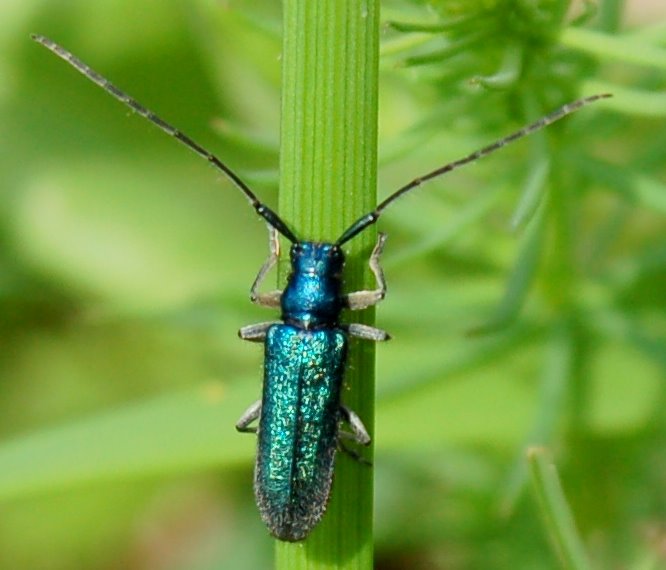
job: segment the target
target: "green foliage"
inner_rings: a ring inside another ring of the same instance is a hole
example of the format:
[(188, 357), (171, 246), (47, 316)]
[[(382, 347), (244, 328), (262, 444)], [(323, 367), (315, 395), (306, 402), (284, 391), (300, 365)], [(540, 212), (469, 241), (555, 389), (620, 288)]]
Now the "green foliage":
[(590, 566), (586, 556), (583, 544), (577, 531), (573, 517), (565, 497), (554, 465), (548, 460), (542, 448), (532, 448), (527, 451), (533, 482), (547, 528), (551, 535), (552, 540), (564, 568), (574, 570), (588, 570)]
[[(525, 492), (529, 474), (523, 451), (530, 445), (550, 446), (591, 567), (657, 568), (663, 564), (664, 473), (666, 336), (665, 109), (666, 27), (662, 21), (630, 27), (619, 18), (625, 12), (640, 20), (632, 5), (610, 0), (584, 9), (559, 0), (506, 0), (418, 2), (395, 0), (382, 6), (380, 109), (380, 197), (426, 171), (484, 145), (580, 94), (609, 90), (616, 96), (397, 202), (379, 223), (389, 234), (385, 262), (390, 294), (378, 311), (378, 324), (395, 338), (377, 349), (375, 554), (378, 568), (557, 568), (532, 498)], [(161, 3), (111, 0), (93, 3), (9, 3), (0, 7), (0, 125), (1, 305), (0, 464), (0, 567), (25, 569), (122, 568), (267, 568), (272, 547), (254, 509), (251, 491), (252, 440), (235, 434), (232, 421), (259, 393), (260, 350), (236, 339), (238, 326), (272, 317), (249, 304), (245, 294), (265, 254), (265, 232), (238, 192), (201, 161), (124, 109), (28, 39), (30, 31), (52, 36), (161, 115), (225, 158), (269, 204), (276, 204), (280, 102), (281, 8), (271, 1)]]

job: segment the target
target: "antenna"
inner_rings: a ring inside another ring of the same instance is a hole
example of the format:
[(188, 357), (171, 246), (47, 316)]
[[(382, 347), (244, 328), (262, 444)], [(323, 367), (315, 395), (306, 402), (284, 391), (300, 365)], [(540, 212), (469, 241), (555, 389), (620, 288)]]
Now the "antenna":
[(336, 242), (337, 245), (341, 245), (350, 240), (369, 226), (376, 223), (386, 207), (402, 196), (426, 182), (445, 174), (488, 155), (515, 141), (531, 134), (557, 121), (591, 103), (603, 99), (611, 97), (611, 94), (604, 93), (590, 96), (573, 101), (559, 108), (547, 115), (511, 134), (462, 158), (449, 163), (413, 180), (397, 190), (385, 199), (372, 211), (364, 215), (349, 226)]
[(200, 156), (204, 158), (225, 175), (246, 197), (258, 215), (264, 218), (266, 222), (291, 242), (294, 243), (299, 241), (283, 220), (272, 210), (258, 199), (249, 187), (224, 163), (218, 158), (188, 136), (169, 124), (137, 101), (122, 91), (71, 53), (53, 41), (41, 35), (32, 34), (31, 38), (68, 63), (90, 80), (99, 86), (112, 96), (155, 125), (163, 131), (176, 139)]

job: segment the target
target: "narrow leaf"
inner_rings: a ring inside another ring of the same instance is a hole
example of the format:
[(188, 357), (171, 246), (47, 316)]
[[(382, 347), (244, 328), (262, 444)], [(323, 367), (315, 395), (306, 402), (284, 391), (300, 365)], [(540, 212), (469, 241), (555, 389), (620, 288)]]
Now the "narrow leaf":
[(540, 388), (538, 402), (532, 427), (520, 452), (517, 456), (508, 478), (506, 488), (502, 496), (500, 509), (504, 514), (511, 511), (515, 502), (520, 495), (528, 478), (528, 470), (521, 450), (535, 446), (545, 446), (551, 443), (558, 420), (562, 417), (567, 387), (571, 379), (573, 362), (573, 340), (569, 324), (565, 322), (557, 322), (553, 328), (547, 341), (540, 381)]
[(522, 307), (528, 294), (531, 284), (538, 268), (542, 244), (544, 217), (542, 208), (541, 211), (529, 226), (524, 238), (522, 246), (515, 265), (508, 280), (504, 296), (492, 317), (485, 323), (469, 331), (472, 334), (486, 334), (508, 325), (516, 318)]
[(539, 447), (528, 448), (527, 457), (529, 462), (532, 479), (540, 509), (548, 532), (558, 553), (563, 567), (567, 570), (591, 570), (582, 542), (577, 530), (574, 519), (564, 493), (554, 464), (547, 457), (546, 451)]
[(231, 388), (217, 382), (202, 386), (197, 389), (163, 396), (148, 402), (131, 405), (9, 441), (0, 445), (0, 499), (12, 499), (84, 484), (185, 472), (205, 468), (244, 464), (249, 461), (254, 448), (252, 438), (241, 438), (233, 427), (237, 417), (248, 404), (244, 391), (234, 388), (242, 385), (240, 381)]
[(569, 27), (564, 30), (560, 36), (562, 44), (594, 55), (602, 59), (608, 59), (614, 62), (621, 61), (666, 70), (666, 50), (637, 40), (630, 37), (614, 37), (594, 30)]
[(513, 230), (517, 229), (530, 221), (542, 199), (546, 182), (550, 171), (550, 161), (546, 158), (536, 161), (529, 171), (523, 190), (522, 194), (510, 222)]

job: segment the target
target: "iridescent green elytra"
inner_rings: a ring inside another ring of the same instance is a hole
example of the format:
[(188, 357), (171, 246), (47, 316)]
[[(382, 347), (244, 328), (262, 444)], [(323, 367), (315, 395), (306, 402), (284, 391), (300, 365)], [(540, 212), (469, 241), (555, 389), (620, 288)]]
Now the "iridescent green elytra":
[[(340, 440), (343, 436), (362, 445), (370, 444), (370, 437), (358, 415), (341, 404), (340, 394), (345, 368), (349, 335), (376, 341), (388, 340), (386, 332), (364, 325), (339, 323), (342, 309), (361, 309), (376, 303), (384, 297), (385, 285), (378, 261), (386, 237), (381, 233), (371, 257), (370, 265), (378, 284), (376, 290), (342, 294), (343, 251), (338, 244), (297, 242), (291, 246), (291, 272), (285, 290), (261, 294), (256, 291), (263, 277), (276, 261), (279, 253), (277, 231), (271, 230), (271, 253), (253, 286), (251, 297), (255, 302), (281, 308), (281, 320), (241, 328), (240, 335), (243, 339), (265, 342), (264, 378), (262, 399), (252, 404), (236, 425), (240, 431), (257, 431), (258, 449), (255, 471), (255, 495), (262, 518), (272, 534), (281, 540), (296, 541), (305, 538), (324, 514), (331, 489), (336, 449), (345, 449)], [(345, 420), (352, 430), (344, 433), (338, 428)], [(259, 430), (248, 425), (259, 419)]]
[(340, 392), (347, 354), (347, 334), (340, 328), (305, 331), (294, 325), (273, 325), (267, 332), (265, 343), (265, 377), (270, 380), (264, 382), (255, 477), (255, 493), (262, 518), (276, 536), (290, 540), (298, 540), (305, 537), (323, 515), (331, 488), (334, 458), (339, 435), (338, 426), (343, 419), (340, 410)]
[[(342, 324), (339, 317), (344, 309), (362, 310), (384, 299), (386, 287), (379, 261), (386, 237), (381, 233), (369, 261), (378, 286), (374, 290), (342, 293), (344, 258), (342, 245), (376, 222), (388, 205), (401, 196), (428, 181), (489, 154), (510, 143), (550, 124), (590, 103), (611, 96), (607, 94), (593, 95), (567, 104), (535, 122), (496, 142), (413, 180), (388, 196), (372, 211), (360, 217), (333, 243), (300, 241), (286, 222), (259, 200), (247, 185), (221, 160), (116, 87), (65, 49), (43, 36), (33, 35), (33, 39), (60, 57), (114, 97), (204, 158), (225, 175), (245, 196), (255, 210), (269, 225), (270, 255), (260, 270), (251, 289), (251, 301), (264, 306), (281, 309), (280, 320), (243, 327), (238, 333), (243, 339), (265, 343), (263, 398), (251, 405), (236, 424), (237, 430), (258, 433), (258, 450), (255, 471), (255, 494), (262, 517), (271, 533), (278, 539), (292, 541), (304, 539), (324, 514), (330, 493), (336, 450), (340, 448), (359, 458), (356, 453), (343, 446), (342, 440), (347, 438), (361, 445), (368, 445), (371, 440), (360, 418), (340, 402), (340, 395), (347, 355), (347, 343), (349, 335), (372, 341), (388, 340), (385, 331), (361, 324)], [(291, 273), (285, 290), (259, 294), (258, 288), (279, 257), (278, 232), (291, 242)], [(339, 429), (344, 422), (350, 431)], [(259, 420), (258, 429), (249, 425)]]

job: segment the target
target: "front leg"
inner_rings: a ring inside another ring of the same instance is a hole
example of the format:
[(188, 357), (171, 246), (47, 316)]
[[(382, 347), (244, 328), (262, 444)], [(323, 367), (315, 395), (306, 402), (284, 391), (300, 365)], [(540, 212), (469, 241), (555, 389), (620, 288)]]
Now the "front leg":
[(250, 290), (250, 300), (259, 305), (271, 308), (279, 308), (282, 292), (278, 290), (262, 293), (258, 291), (265, 278), (266, 274), (274, 267), (278, 260), (280, 252), (279, 237), (277, 230), (273, 227), (268, 225), (269, 237), (269, 256), (260, 269), (258, 274)]
[(383, 250), (386, 239), (386, 234), (379, 232), (378, 239), (369, 259), (369, 265), (375, 277), (377, 288), (373, 290), (366, 290), (358, 291), (347, 294), (345, 298), (347, 308), (354, 310), (361, 310), (374, 305), (384, 299), (386, 292), (386, 284), (382, 268), (379, 263), (379, 259)]

